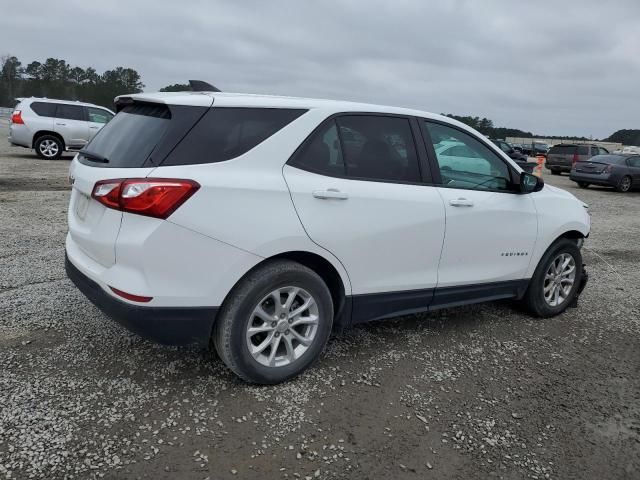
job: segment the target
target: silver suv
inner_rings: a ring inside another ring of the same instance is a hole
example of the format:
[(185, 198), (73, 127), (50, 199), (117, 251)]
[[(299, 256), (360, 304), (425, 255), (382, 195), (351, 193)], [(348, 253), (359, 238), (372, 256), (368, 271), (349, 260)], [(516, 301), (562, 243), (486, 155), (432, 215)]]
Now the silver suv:
[(35, 149), (38, 156), (47, 159), (56, 159), (66, 150), (78, 150), (84, 147), (106, 123), (110, 121), (115, 115), (111, 110), (96, 105), (74, 101), (57, 100), (31, 97), (20, 100), (11, 117), (8, 140), (12, 145)]

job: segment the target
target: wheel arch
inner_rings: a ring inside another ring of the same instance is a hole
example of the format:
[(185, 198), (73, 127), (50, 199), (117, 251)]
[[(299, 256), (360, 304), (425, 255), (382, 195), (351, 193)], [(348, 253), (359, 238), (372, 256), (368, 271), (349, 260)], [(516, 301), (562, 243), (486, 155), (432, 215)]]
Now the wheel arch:
[(31, 148), (35, 148), (36, 147), (36, 143), (39, 138), (45, 135), (48, 135), (53, 136), (59, 139), (62, 143), (63, 150), (67, 149), (66, 148), (66, 144), (63, 137), (58, 133), (53, 131), (47, 130), (38, 130), (33, 136), (32, 144)]
[(319, 275), (325, 283), (330, 291), (334, 308), (334, 325), (343, 326), (350, 322), (350, 295), (351, 287), (346, 273), (337, 267), (329, 260), (318, 253), (302, 250), (293, 250), (280, 252), (264, 258), (241, 276), (230, 290), (225, 298), (223, 304), (227, 299), (237, 284), (241, 282), (247, 275), (269, 262), (276, 260), (291, 260), (307, 267)]

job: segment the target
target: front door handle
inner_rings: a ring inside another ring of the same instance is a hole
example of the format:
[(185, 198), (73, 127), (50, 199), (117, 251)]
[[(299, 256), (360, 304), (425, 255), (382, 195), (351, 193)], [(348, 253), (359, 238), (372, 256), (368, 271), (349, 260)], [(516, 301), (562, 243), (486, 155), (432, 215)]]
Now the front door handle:
[(100, 127), (96, 126), (91, 126), (88, 128), (93, 129), (97, 129)]
[(317, 190), (312, 192), (313, 197), (320, 199), (329, 199), (344, 200), (348, 199), (348, 194), (340, 191), (336, 189), (328, 189), (326, 190)]
[(64, 126), (67, 124), (63, 123), (56, 123), (56, 125), (60, 126)]
[(449, 201), (449, 205), (456, 207), (471, 207), (474, 205), (473, 201), (469, 200), (465, 198), (460, 198), (456, 199), (453, 199)]

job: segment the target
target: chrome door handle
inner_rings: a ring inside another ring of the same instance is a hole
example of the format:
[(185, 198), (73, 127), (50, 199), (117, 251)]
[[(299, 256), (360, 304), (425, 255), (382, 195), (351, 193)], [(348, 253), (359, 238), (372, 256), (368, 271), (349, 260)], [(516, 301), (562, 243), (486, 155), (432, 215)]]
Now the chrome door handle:
[(474, 205), (473, 201), (469, 200), (465, 198), (460, 198), (456, 199), (453, 199), (449, 201), (449, 205), (456, 207), (471, 207)]
[(327, 190), (317, 190), (312, 192), (313, 197), (320, 199), (329, 199), (344, 200), (348, 199), (348, 194), (340, 191), (336, 189), (329, 189)]

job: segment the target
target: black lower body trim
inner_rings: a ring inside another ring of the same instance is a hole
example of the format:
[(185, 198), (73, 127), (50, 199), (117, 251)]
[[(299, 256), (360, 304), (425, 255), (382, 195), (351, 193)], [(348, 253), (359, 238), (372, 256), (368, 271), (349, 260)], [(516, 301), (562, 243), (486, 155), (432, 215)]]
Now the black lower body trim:
[(355, 295), (350, 297), (351, 309), (351, 324), (355, 324), (387, 318), (477, 303), (486, 302), (503, 299), (519, 299), (523, 297), (528, 286), (529, 279), (518, 280), (428, 289)]
[(108, 294), (95, 282), (85, 275), (71, 263), (65, 255), (65, 267), (67, 275), (80, 291), (105, 314), (131, 331), (156, 342), (168, 345), (180, 345), (197, 344), (205, 346), (209, 344), (212, 328), (218, 311), (218, 307), (175, 308), (171, 307), (146, 307), (129, 304), (114, 298)]

